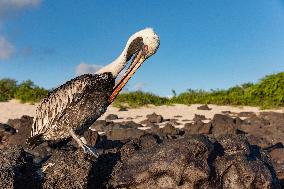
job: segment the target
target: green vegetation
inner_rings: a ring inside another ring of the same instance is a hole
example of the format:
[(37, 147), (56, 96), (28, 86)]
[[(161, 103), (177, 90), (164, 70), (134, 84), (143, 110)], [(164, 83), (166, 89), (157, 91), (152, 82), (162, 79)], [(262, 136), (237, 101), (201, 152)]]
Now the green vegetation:
[(40, 100), (48, 94), (48, 91), (43, 88), (41, 88), (36, 85), (30, 80), (25, 81), (17, 85), (17, 81), (12, 79), (3, 79), (1, 80), (0, 81), (0, 101), (7, 101), (14, 98), (19, 100), (24, 103), (28, 102), (32, 103), (40, 101)]
[[(258, 106), (262, 108), (275, 108), (284, 106), (284, 72), (282, 72), (277, 74), (269, 75), (265, 77), (255, 84), (251, 83), (247, 83), (224, 90), (213, 90), (209, 91), (199, 90), (192, 90), (190, 89), (178, 95), (176, 94), (175, 90), (172, 90), (173, 97), (169, 98), (161, 97), (150, 93), (138, 91), (134, 92), (126, 92), (119, 94), (113, 104), (117, 107), (122, 108), (127, 106), (134, 108), (150, 104), (157, 105), (185, 104), (188, 105), (196, 103), (205, 104), (230, 105), (241, 105)], [(19, 99), (23, 102), (37, 102), (45, 96), (47, 95), (48, 91), (35, 85), (31, 80), (22, 82), (18, 86), (16, 81), (12, 79), (2, 79), (0, 82), (0, 101), (6, 101), (13, 98)]]
[(127, 104), (131, 107), (137, 107), (149, 104), (159, 105), (168, 104), (184, 104), (188, 105), (196, 103), (205, 104), (230, 105), (241, 105), (258, 106), (262, 108), (275, 108), (284, 106), (284, 72), (279, 73), (271, 75), (265, 77), (255, 84), (251, 83), (247, 83), (224, 90), (213, 90), (209, 91), (199, 90), (189, 90), (178, 95), (176, 95), (176, 91), (172, 90), (173, 96), (172, 98), (165, 98), (154, 95), (150, 93), (136, 92), (121, 93), (115, 101), (114, 105), (118, 107)]
[(120, 108), (125, 106), (123, 105), (126, 104), (129, 106), (134, 108), (149, 104), (152, 104), (157, 106), (161, 105), (168, 104), (168, 99), (166, 98), (157, 96), (153, 94), (139, 91), (135, 91), (137, 92), (122, 93), (118, 95), (113, 104), (115, 106)]
[(16, 81), (12, 79), (4, 79), (0, 80), (0, 101), (6, 101), (10, 99), (14, 98), (14, 94), (16, 90)]

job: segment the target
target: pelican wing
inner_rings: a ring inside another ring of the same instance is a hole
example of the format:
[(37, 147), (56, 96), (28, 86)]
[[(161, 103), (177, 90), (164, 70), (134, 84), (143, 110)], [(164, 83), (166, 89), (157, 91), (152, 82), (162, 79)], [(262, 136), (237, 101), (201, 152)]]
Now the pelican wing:
[(31, 136), (39, 135), (40, 134), (45, 133), (48, 129), (52, 127), (56, 124), (56, 120), (63, 116), (65, 114), (65, 110), (70, 107), (71, 103), (78, 101), (84, 94), (85, 90), (87, 86), (93, 83), (94, 79), (96, 79), (96, 75), (86, 74), (81, 76), (80, 76), (69, 81), (54, 90), (44, 99), (41, 102), (38, 106), (36, 112), (36, 116), (33, 124)]

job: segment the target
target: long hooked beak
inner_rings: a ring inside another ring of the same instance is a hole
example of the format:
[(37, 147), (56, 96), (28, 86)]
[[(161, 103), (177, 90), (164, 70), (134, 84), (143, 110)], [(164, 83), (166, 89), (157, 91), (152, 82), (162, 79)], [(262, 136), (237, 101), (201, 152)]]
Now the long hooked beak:
[(143, 50), (139, 50), (132, 62), (128, 69), (127, 70), (124, 74), (123, 76), (115, 86), (114, 86), (112, 95), (109, 98), (109, 103), (112, 103), (119, 93), (129, 80), (134, 74), (137, 70), (143, 63), (146, 59), (145, 58), (145, 54), (147, 50), (147, 46), (145, 46), (141, 49)]

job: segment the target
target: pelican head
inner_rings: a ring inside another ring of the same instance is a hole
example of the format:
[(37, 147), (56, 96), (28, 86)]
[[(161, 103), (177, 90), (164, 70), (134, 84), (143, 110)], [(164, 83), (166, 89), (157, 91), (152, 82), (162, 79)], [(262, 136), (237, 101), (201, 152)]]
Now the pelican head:
[(120, 72), (124, 69), (128, 62), (132, 59), (132, 61), (124, 74), (120, 80), (116, 84), (113, 92), (109, 99), (110, 104), (115, 98), (128, 81), (133, 75), (136, 71), (143, 63), (147, 59), (151, 56), (156, 53), (156, 52), (159, 47), (160, 42), (159, 37), (152, 28), (147, 28), (137, 32), (130, 37), (124, 49), (118, 58), (108, 65), (99, 70), (96, 74), (98, 74), (107, 72), (111, 72), (114, 78), (116, 78)]

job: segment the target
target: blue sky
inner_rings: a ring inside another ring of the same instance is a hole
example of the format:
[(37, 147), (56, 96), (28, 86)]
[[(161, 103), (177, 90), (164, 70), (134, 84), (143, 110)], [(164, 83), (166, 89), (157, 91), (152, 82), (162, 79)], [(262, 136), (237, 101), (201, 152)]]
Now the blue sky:
[[(79, 64), (85, 65), (85, 69), (93, 69), (100, 65), (106, 65), (116, 58), (122, 50), (129, 36), (133, 33), (146, 27), (153, 27), (160, 36), (161, 44), (157, 54), (150, 58), (138, 71), (131, 80), (127, 88), (131, 90), (141, 89), (165, 96), (172, 94), (170, 89), (174, 89), (179, 93), (189, 88), (206, 90), (220, 88), (224, 88), (250, 81), (255, 82), (262, 77), (268, 74), (284, 71), (284, 0), (240, 0), (236, 1), (220, 0), (180, 0), (176, 1), (150, 0), (137, 1), (115, 0), (86, 0), (82, 1), (76, 0), (0, 0), (0, 78), (9, 77), (20, 81), (30, 79), (37, 84), (46, 88), (53, 88), (74, 77)], [(84, 64), (93, 64), (97, 66), (89, 66)]]

